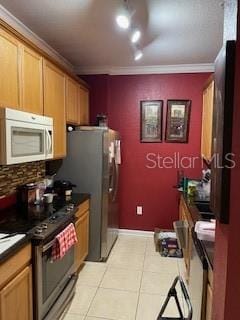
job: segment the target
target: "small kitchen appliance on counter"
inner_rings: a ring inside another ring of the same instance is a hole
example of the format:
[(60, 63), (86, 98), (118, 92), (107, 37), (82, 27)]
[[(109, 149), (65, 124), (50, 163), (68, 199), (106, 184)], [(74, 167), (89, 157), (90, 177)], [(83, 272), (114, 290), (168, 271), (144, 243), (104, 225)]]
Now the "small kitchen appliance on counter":
[(37, 184), (35, 183), (30, 183), (23, 185), (18, 188), (19, 194), (19, 202), (23, 205), (27, 206), (34, 203), (36, 200), (36, 196)]
[(77, 186), (69, 181), (65, 180), (56, 180), (55, 182), (54, 180), (53, 188), (56, 193), (61, 196), (70, 196), (72, 193), (73, 188)]
[(97, 117), (97, 126), (102, 127), (103, 127), (107, 128), (108, 126), (108, 119), (106, 115), (102, 114), (98, 114)]

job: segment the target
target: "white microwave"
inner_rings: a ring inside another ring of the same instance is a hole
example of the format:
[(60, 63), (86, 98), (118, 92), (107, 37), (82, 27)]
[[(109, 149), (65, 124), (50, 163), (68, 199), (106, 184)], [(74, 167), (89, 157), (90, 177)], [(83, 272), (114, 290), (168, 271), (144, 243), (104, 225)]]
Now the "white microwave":
[(30, 113), (20, 111), (8, 108), (0, 108), (0, 164), (5, 165), (51, 159), (53, 158), (53, 118), (42, 116)]

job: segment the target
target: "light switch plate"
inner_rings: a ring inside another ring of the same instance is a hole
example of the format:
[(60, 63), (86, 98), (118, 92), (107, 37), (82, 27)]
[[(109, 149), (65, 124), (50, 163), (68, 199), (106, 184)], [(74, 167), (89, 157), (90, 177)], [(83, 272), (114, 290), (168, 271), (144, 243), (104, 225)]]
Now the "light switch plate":
[(137, 211), (137, 215), (142, 215), (143, 213), (143, 207), (141, 206), (137, 206), (137, 210), (135, 211)]

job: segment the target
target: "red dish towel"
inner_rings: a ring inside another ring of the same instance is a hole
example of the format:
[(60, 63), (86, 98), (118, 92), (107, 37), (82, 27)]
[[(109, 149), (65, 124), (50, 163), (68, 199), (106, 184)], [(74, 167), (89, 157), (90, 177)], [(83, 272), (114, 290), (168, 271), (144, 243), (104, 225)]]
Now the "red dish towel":
[(78, 241), (77, 238), (76, 232), (73, 223), (70, 223), (65, 229), (56, 236), (54, 246), (53, 244), (52, 251), (52, 257), (53, 261), (58, 259), (62, 259), (70, 248)]

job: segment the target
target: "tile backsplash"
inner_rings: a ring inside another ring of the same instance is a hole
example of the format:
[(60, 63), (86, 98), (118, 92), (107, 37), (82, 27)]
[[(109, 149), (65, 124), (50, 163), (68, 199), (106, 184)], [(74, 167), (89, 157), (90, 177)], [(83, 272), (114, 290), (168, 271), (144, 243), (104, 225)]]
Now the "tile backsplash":
[(27, 183), (40, 181), (44, 178), (45, 174), (45, 161), (35, 161), (37, 162), (32, 162), (20, 164), (4, 166), (0, 165), (0, 197), (11, 193), (15, 191), (17, 186)]

